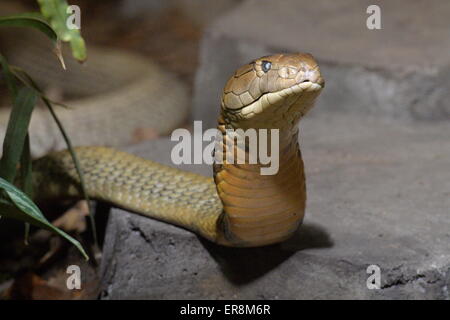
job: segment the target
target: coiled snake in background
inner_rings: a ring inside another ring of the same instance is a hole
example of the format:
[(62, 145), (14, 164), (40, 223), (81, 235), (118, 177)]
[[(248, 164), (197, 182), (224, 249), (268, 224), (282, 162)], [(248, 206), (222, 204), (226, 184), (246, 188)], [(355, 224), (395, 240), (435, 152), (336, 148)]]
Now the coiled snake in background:
[[(303, 164), (298, 143), (298, 121), (312, 107), (324, 84), (317, 64), (310, 54), (278, 54), (260, 58), (238, 69), (225, 86), (222, 98), (218, 127), (222, 132), (228, 128), (279, 129), (279, 171), (274, 175), (260, 175), (261, 164), (235, 164), (226, 162), (214, 165), (214, 179), (186, 172), (105, 147), (80, 147), (76, 149), (83, 171), (87, 190), (90, 197), (154, 218), (186, 228), (218, 244), (229, 246), (244, 247), (261, 246), (284, 241), (296, 231), (304, 216), (306, 196)], [(47, 200), (58, 197), (80, 197), (79, 179), (68, 151), (59, 151), (34, 161), (34, 182), (38, 200)]]
[[(67, 70), (63, 70), (53, 53), (51, 42), (35, 30), (20, 29), (13, 32), (0, 32), (0, 50), (7, 58), (9, 63), (20, 66), (36, 80), (44, 90), (57, 93), (55, 100), (62, 100), (70, 109), (56, 107), (55, 111), (74, 145), (105, 145), (119, 148), (144, 139), (146, 135), (166, 135), (171, 133), (173, 129), (183, 125), (189, 113), (189, 95), (187, 86), (173, 74), (146, 57), (125, 50), (89, 45), (89, 60), (83, 65), (70, 58), (71, 54), (69, 50), (65, 50)], [(33, 157), (43, 156), (50, 151), (60, 150), (66, 147), (65, 142), (46, 108), (35, 108), (30, 125), (31, 150)], [(10, 112), (9, 108), (0, 108), (0, 145), (3, 141)]]

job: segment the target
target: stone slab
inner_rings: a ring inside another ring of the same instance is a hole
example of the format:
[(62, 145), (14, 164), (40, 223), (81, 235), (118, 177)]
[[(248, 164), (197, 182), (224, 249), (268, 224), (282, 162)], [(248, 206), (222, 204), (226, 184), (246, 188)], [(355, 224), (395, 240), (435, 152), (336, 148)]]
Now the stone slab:
[[(450, 1), (442, 0), (429, 1), (417, 0), (380, 1), (356, 0), (332, 1), (328, 0), (285, 0), (281, 1), (261, 0), (248, 0), (212, 23), (205, 33), (201, 46), (199, 70), (196, 77), (193, 101), (193, 119), (205, 121), (206, 127), (215, 127), (221, 92), (226, 80), (237, 67), (257, 57), (278, 52), (302, 51), (312, 53), (318, 61), (326, 82), (326, 87), (318, 104), (320, 112), (356, 112), (406, 120), (450, 120), (450, 54), (449, 32)], [(366, 27), (367, 7), (375, 3), (381, 7), (381, 30), (370, 30)]]
[[(450, 129), (447, 123), (417, 123), (413, 125), (355, 114), (341, 115), (320, 114), (302, 120), (301, 143), (306, 169), (308, 197), (305, 223), (293, 238), (281, 244), (262, 248), (246, 249), (224, 248), (210, 243), (183, 229), (116, 209), (112, 210), (108, 224), (101, 268), (103, 299), (370, 299), (449, 299), (450, 278)], [(171, 142), (159, 139), (129, 150), (134, 153), (170, 165)], [(381, 268), (381, 290), (367, 290), (367, 267), (373, 263)], [(184, 168), (206, 175), (212, 174), (209, 166), (188, 166)]]

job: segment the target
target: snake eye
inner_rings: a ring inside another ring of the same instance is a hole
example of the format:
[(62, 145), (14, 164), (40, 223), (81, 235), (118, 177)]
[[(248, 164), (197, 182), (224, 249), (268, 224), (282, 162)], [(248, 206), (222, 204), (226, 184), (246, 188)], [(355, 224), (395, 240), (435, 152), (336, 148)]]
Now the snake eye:
[(269, 71), (271, 69), (272, 63), (269, 61), (262, 61), (262, 69), (265, 73)]

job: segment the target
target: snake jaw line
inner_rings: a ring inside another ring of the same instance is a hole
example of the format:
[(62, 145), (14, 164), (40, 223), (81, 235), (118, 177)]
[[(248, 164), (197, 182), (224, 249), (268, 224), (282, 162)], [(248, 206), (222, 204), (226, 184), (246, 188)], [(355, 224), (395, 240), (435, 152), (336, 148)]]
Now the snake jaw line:
[[(307, 81), (303, 82), (277, 92), (270, 92), (262, 95), (262, 96), (252, 103), (239, 109), (243, 119), (248, 120), (255, 116), (263, 113), (269, 108), (275, 108), (283, 103), (287, 99), (295, 96), (299, 96), (304, 93), (319, 92), (323, 87), (318, 83)], [(230, 110), (234, 113), (238, 110), (232, 109)], [(307, 112), (301, 112), (303, 116)]]

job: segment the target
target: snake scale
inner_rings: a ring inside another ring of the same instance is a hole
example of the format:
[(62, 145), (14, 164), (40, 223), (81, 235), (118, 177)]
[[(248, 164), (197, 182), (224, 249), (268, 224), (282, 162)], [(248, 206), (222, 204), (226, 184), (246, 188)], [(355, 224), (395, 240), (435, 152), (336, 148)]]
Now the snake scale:
[[(261, 175), (260, 170), (264, 165), (259, 162), (255, 164), (238, 164), (227, 160), (214, 164), (214, 179), (172, 168), (106, 147), (80, 147), (76, 149), (83, 170), (88, 194), (94, 199), (108, 202), (120, 207), (188, 229), (220, 245), (240, 247), (262, 246), (280, 242), (290, 237), (300, 225), (304, 216), (306, 196), (304, 169), (298, 142), (298, 122), (312, 106), (324, 85), (324, 81), (314, 58), (308, 54), (278, 54), (257, 59), (238, 69), (228, 81), (223, 91), (218, 129), (222, 131), (232, 128), (279, 129), (279, 171), (273, 175)], [(36, 160), (33, 166), (35, 188), (38, 200), (48, 200), (61, 197), (80, 197), (79, 181), (68, 151), (58, 151)], [(223, 145), (228, 135), (224, 135), (219, 145)], [(248, 152), (246, 144), (243, 151)]]

